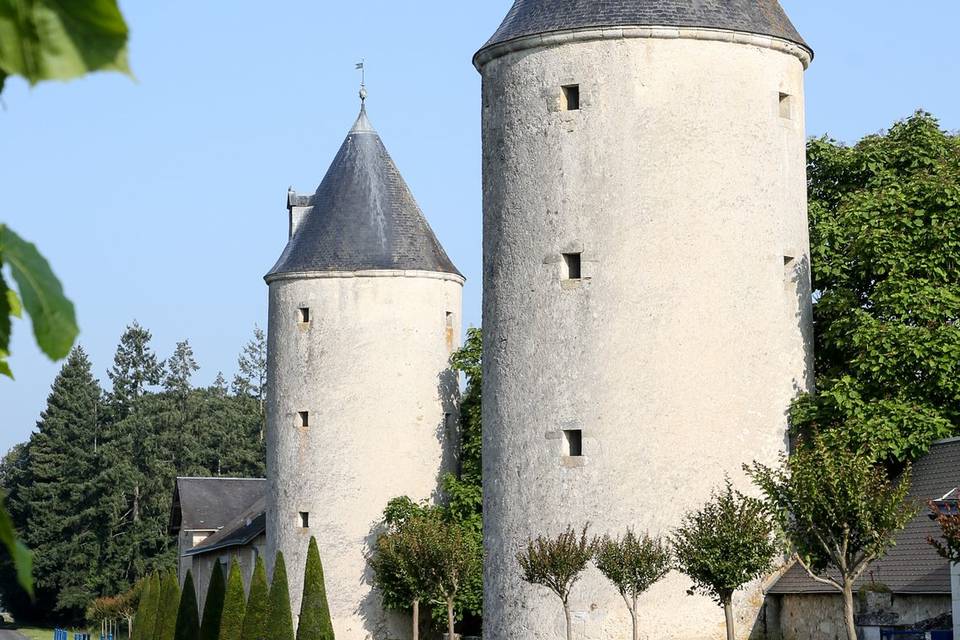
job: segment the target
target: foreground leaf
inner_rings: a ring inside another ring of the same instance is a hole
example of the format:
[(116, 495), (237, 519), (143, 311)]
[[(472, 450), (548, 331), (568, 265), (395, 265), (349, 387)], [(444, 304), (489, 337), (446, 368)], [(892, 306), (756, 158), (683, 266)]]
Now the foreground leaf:
[(0, 224), (0, 254), (5, 262), (10, 265), (12, 275), (18, 286), (23, 305), (31, 319), (35, 336), (39, 347), (51, 359), (58, 360), (67, 356), (79, 331), (76, 322), (73, 304), (64, 296), (61, 284), (54, 274), (45, 258), (39, 253), (34, 245), (25, 241), (7, 227)]
[(0, 542), (7, 550), (13, 561), (16, 570), (18, 582), (32, 598), (34, 594), (32, 575), (32, 553), (17, 537), (10, 517), (4, 504), (0, 504)]

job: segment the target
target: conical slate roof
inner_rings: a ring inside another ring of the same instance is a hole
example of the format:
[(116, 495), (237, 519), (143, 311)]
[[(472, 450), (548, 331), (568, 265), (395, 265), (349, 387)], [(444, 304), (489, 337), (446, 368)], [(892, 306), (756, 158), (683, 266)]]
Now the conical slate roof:
[(309, 202), (312, 208), (290, 239), (279, 260), (266, 276), (267, 280), (286, 273), (385, 270), (422, 270), (460, 275), (440, 245), (380, 138), (370, 123), (364, 106), (357, 120), (345, 139), (316, 192)]
[(514, 4), (499, 28), (483, 49), (515, 39), (527, 36), (574, 29), (635, 26), (687, 27), (730, 30), (775, 37), (790, 41), (810, 50), (789, 19), (777, 0), (515, 0)]

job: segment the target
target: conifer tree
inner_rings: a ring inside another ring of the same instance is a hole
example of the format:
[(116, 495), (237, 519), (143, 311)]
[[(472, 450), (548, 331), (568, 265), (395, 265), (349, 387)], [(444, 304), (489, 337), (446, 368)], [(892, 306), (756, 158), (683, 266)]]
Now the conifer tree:
[(117, 419), (125, 417), (129, 412), (133, 402), (142, 395), (148, 387), (159, 385), (162, 373), (162, 366), (150, 347), (151, 333), (134, 321), (124, 332), (114, 358), (114, 364), (108, 373), (113, 385), (111, 396), (111, 404)]
[(165, 370), (163, 384), (166, 391), (180, 397), (186, 397), (191, 389), (191, 380), (194, 373), (200, 369), (194, 357), (193, 351), (188, 341), (185, 340), (177, 343), (174, 353), (165, 363)]
[(309, 544), (305, 570), (299, 622), (297, 629), (296, 640), (334, 640), (334, 633), (331, 620), (326, 592), (322, 563), (315, 537), (311, 537)]
[(175, 571), (168, 571), (162, 578), (156, 625), (155, 624), (154, 640), (174, 640), (176, 629), (180, 598), (180, 589)]
[(199, 640), (199, 617), (196, 593), (192, 576), (192, 572), (187, 570), (176, 618), (174, 640)]
[(225, 594), (225, 582), (220, 561), (215, 561), (206, 595), (200, 629), (200, 640), (218, 640), (222, 618)]
[(294, 634), (287, 576), (282, 552), (278, 551), (276, 557), (269, 597), (267, 632), (266, 636), (272, 640), (294, 640)]
[(267, 629), (267, 619), (269, 607), (269, 591), (264, 564), (262, 558), (258, 556), (252, 578), (248, 597), (245, 612), (241, 636), (241, 640), (262, 640), (266, 637)]
[(140, 600), (136, 616), (132, 640), (153, 640), (157, 618), (157, 612), (159, 601), (160, 582), (158, 573), (152, 573), (145, 582), (144, 587)]
[(231, 564), (227, 581), (218, 640), (237, 640), (242, 637), (243, 625), (245, 614), (245, 597), (243, 580), (238, 562), (234, 559)]

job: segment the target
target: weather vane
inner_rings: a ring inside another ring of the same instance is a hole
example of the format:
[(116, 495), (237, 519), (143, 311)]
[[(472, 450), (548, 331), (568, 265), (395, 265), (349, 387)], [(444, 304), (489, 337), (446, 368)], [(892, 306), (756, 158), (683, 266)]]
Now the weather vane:
[(365, 101), (367, 96), (367, 92), (365, 86), (365, 59), (361, 59), (360, 63), (356, 63), (355, 69), (361, 71), (361, 83), (359, 95), (360, 95), (362, 106), (365, 106)]

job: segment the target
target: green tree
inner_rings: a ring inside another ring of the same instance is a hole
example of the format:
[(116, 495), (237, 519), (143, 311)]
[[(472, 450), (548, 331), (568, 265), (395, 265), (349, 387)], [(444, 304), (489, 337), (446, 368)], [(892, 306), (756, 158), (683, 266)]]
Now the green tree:
[(178, 614), (180, 602), (180, 588), (176, 573), (168, 570), (161, 579), (160, 598), (154, 635), (154, 640), (174, 640), (176, 631)]
[(116, 419), (121, 419), (129, 414), (134, 402), (144, 394), (149, 388), (160, 384), (164, 366), (157, 358), (150, 345), (152, 333), (134, 321), (123, 333), (114, 357), (114, 363), (108, 374), (113, 386), (110, 396), (110, 402)]
[(276, 557), (269, 595), (266, 637), (276, 640), (294, 640), (294, 634), (288, 584), (285, 563), (282, 552), (278, 551)]
[(315, 537), (311, 537), (309, 544), (305, 569), (299, 621), (295, 640), (334, 640), (334, 632), (330, 615), (322, 563)]
[(158, 573), (152, 573), (146, 581), (140, 600), (135, 619), (135, 625), (131, 640), (153, 640), (156, 626), (160, 592), (160, 582)]
[(712, 494), (711, 498), (700, 510), (687, 513), (672, 536), (673, 554), (680, 570), (694, 582), (689, 594), (697, 592), (710, 597), (723, 607), (728, 640), (735, 640), (732, 598), (735, 592), (749, 582), (765, 575), (771, 568), (778, 551), (774, 535), (774, 526), (761, 501), (735, 491), (728, 479), (724, 488)]
[(617, 588), (624, 600), (631, 616), (633, 640), (639, 640), (638, 611), (638, 600), (640, 596), (669, 573), (673, 565), (672, 555), (668, 546), (662, 539), (645, 534), (639, 537), (629, 528), (624, 536), (615, 539), (606, 534), (603, 538), (596, 538), (593, 543), (593, 555), (596, 566)]
[(540, 536), (528, 542), (526, 549), (517, 555), (523, 580), (529, 583), (546, 587), (561, 600), (565, 619), (566, 639), (572, 640), (573, 636), (571, 611), (569, 605), (569, 597), (573, 587), (580, 578), (592, 556), (592, 550), (588, 535), (588, 524), (578, 536), (577, 532), (570, 526), (561, 534), (555, 538)]
[(915, 515), (916, 509), (905, 499), (911, 483), (909, 467), (896, 482), (891, 481), (884, 469), (876, 465), (873, 454), (862, 448), (855, 451), (836, 446), (818, 435), (809, 441), (801, 441), (797, 451), (783, 462), (781, 468), (773, 469), (755, 463), (749, 472), (764, 494), (799, 562), (814, 580), (836, 589), (842, 594), (847, 632), (850, 640), (856, 640), (853, 594), (854, 583), (872, 561), (882, 556), (894, 542), (894, 536)]
[(928, 543), (932, 545), (942, 557), (954, 564), (960, 563), (960, 514), (954, 509), (945, 508), (940, 504), (932, 500), (928, 504), (931, 511), (931, 516), (935, 519), (941, 530), (940, 538), (928, 537)]
[(195, 359), (192, 348), (187, 340), (177, 342), (174, 353), (165, 363), (165, 371), (163, 375), (163, 384), (165, 390), (184, 401), (192, 388), (191, 380), (194, 373), (200, 369)]
[(267, 618), (269, 611), (269, 590), (262, 558), (257, 556), (245, 610), (241, 636), (241, 640), (261, 640), (266, 637), (267, 629)]
[(960, 137), (943, 131), (934, 117), (919, 111), (884, 134), (870, 135), (851, 148), (827, 138), (814, 139), (808, 145), (812, 270), (814, 297), (816, 394), (802, 396), (793, 407), (792, 422), (801, 434), (818, 430), (839, 446), (855, 449), (866, 445), (878, 459), (900, 464), (923, 455), (933, 441), (960, 432), (960, 204)]
[(245, 597), (243, 580), (240, 568), (235, 558), (231, 563), (230, 571), (228, 575), (218, 640), (236, 640), (242, 637), (243, 625), (245, 617)]
[(199, 617), (196, 593), (192, 576), (192, 572), (188, 569), (184, 582), (176, 618), (174, 640), (199, 640)]
[[(262, 418), (261, 425), (264, 425), (265, 417), (266, 384), (267, 378), (267, 353), (266, 336), (264, 332), (259, 326), (255, 326), (253, 338), (244, 347), (238, 359), (238, 373), (234, 376), (233, 389), (235, 395), (250, 397), (256, 401)], [(261, 440), (263, 435), (261, 426)]]
[(225, 582), (221, 562), (215, 561), (205, 599), (199, 636), (200, 640), (218, 640), (223, 612), (225, 595)]

